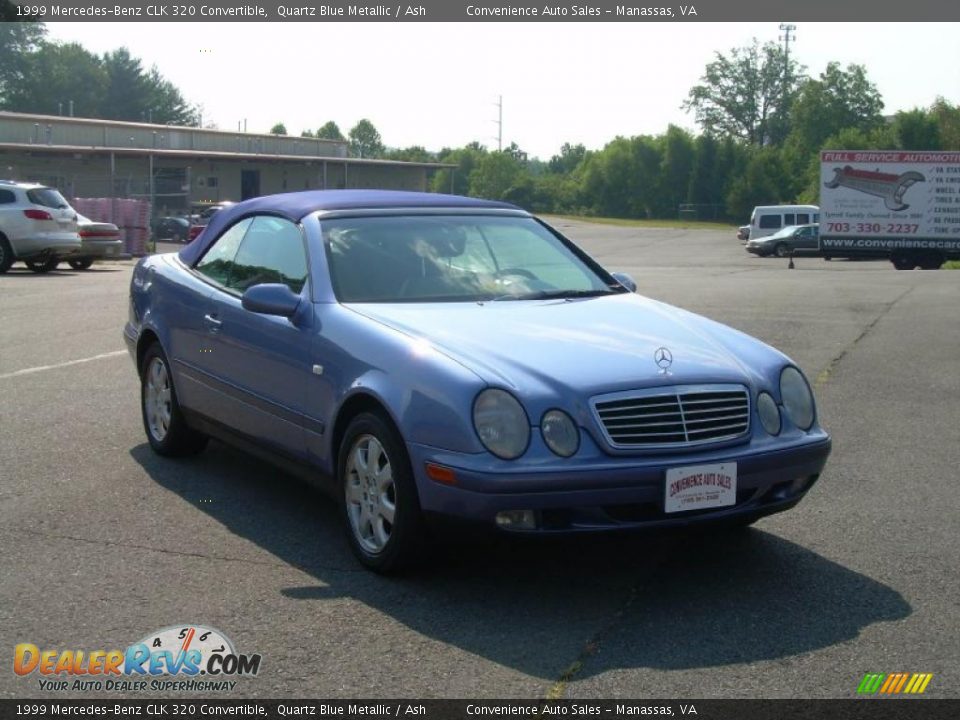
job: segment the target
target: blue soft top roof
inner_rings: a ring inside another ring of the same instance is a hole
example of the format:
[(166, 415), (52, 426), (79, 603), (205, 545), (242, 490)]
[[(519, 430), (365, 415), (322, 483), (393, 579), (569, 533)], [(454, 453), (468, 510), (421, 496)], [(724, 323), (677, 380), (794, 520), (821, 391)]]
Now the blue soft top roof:
[(319, 210), (339, 210), (412, 207), (421, 208), (482, 208), (520, 209), (507, 203), (451, 195), (416, 192), (373, 190), (318, 190), (279, 194), (255, 198), (235, 204), (214, 214), (208, 225), (198, 237), (179, 252), (180, 259), (188, 265), (193, 265), (222, 230), (243, 217), (254, 214), (269, 214), (284, 217), (298, 223), (303, 217)]

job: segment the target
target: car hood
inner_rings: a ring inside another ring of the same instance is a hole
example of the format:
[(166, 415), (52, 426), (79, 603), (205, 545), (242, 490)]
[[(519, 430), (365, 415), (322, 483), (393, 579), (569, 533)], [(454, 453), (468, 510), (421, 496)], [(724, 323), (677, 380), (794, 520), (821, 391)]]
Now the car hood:
[[(433, 346), (470, 369), (490, 384), (526, 389), (568, 390), (593, 394), (661, 385), (735, 382), (752, 386), (758, 378), (750, 368), (759, 359), (771, 360), (777, 352), (757, 340), (691, 313), (631, 293), (613, 296), (571, 300), (460, 303), (350, 304), (349, 309)], [(667, 373), (662, 373), (653, 356), (661, 346), (668, 349), (674, 360)]]

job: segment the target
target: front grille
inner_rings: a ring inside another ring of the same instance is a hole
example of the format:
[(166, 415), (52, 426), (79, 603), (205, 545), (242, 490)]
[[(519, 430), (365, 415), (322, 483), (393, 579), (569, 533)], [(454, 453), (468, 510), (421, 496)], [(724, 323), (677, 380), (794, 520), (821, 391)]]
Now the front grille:
[(667, 388), (644, 392), (624, 393), (595, 399), (593, 405), (599, 421), (611, 445), (616, 448), (644, 448), (664, 446), (684, 446), (726, 441), (746, 435), (749, 428), (750, 405), (748, 393), (744, 387), (728, 386), (700, 386)]

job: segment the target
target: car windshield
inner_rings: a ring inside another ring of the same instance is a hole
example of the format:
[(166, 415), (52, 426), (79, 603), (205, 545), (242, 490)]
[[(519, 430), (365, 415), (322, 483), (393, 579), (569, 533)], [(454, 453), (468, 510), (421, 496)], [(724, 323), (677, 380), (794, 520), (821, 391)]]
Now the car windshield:
[(30, 202), (36, 205), (57, 209), (65, 209), (69, 207), (67, 202), (59, 192), (51, 188), (35, 188), (27, 191), (26, 195)]
[(770, 237), (773, 238), (783, 238), (790, 237), (797, 233), (799, 226), (794, 225), (783, 228)]
[(340, 302), (441, 302), (589, 297), (625, 291), (615, 280), (532, 218), (499, 216), (412, 216), (348, 218), (322, 222), (334, 290)]

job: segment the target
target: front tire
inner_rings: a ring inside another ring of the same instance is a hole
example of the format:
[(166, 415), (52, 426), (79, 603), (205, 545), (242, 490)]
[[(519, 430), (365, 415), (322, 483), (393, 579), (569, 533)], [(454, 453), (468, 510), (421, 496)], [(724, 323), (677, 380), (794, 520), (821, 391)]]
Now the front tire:
[(786, 257), (789, 253), (787, 245), (783, 243), (780, 243), (775, 247), (774, 252), (777, 257)]
[(158, 342), (154, 342), (145, 354), (141, 370), (141, 406), (144, 428), (151, 447), (157, 454), (170, 457), (193, 455), (203, 450), (209, 440), (206, 436), (190, 428), (185, 421), (177, 399), (169, 364)]
[(422, 558), (424, 547), (424, 530), (419, 500), (409, 458), (403, 440), (390, 422), (378, 413), (365, 412), (358, 415), (350, 422), (341, 443), (338, 458), (338, 480), (341, 510), (351, 548), (360, 563), (377, 573), (388, 574), (410, 567)]
[(54, 256), (42, 261), (32, 260), (26, 260), (25, 263), (28, 268), (35, 273), (40, 274), (45, 274), (50, 272), (55, 269), (59, 264), (59, 258)]
[(86, 270), (90, 268), (94, 262), (92, 258), (86, 258), (82, 259), (68, 260), (68, 263), (71, 268), (75, 270)]

